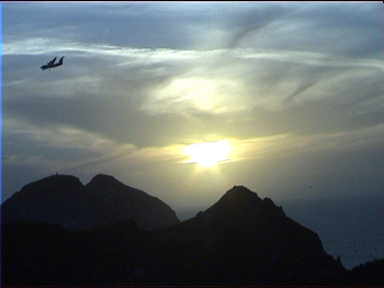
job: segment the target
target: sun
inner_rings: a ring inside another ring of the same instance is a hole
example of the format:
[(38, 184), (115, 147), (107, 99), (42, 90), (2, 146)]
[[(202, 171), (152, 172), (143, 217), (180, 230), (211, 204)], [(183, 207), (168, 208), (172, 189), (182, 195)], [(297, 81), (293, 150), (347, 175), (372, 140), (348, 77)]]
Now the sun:
[(215, 165), (223, 161), (228, 160), (230, 155), (231, 147), (228, 141), (222, 140), (223, 141), (212, 142), (198, 143), (192, 144), (188, 146), (184, 149), (185, 154), (189, 156), (190, 158), (188, 162), (191, 163), (196, 163), (202, 166), (206, 167), (210, 167)]

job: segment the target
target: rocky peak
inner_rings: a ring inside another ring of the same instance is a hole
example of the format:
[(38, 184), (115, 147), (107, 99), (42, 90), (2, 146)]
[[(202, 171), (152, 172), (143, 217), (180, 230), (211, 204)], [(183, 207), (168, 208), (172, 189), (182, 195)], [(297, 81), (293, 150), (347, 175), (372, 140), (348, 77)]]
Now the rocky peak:
[(227, 191), (222, 198), (222, 200), (231, 200), (246, 201), (251, 200), (249, 201), (261, 200), (256, 193), (252, 191), (246, 187), (242, 185), (234, 185), (233, 188)]
[(103, 186), (103, 187), (111, 185), (117, 186), (116, 185), (122, 186), (126, 186), (125, 185), (112, 176), (104, 174), (99, 174), (95, 176), (91, 179), (91, 181), (86, 185), (89, 186)]
[(83, 185), (77, 177), (70, 175), (63, 175), (55, 174), (57, 175), (52, 175), (26, 185), (22, 188), (22, 191), (48, 189), (52, 187), (61, 187), (65, 188), (74, 187), (83, 187)]
[(252, 219), (260, 219), (264, 217), (286, 217), (281, 207), (276, 206), (270, 198), (261, 199), (257, 194), (246, 187), (241, 185), (236, 185), (225, 193), (216, 203), (206, 210), (207, 215), (216, 215), (220, 219), (235, 217), (241, 219), (245, 218)]
[(251, 207), (259, 206), (262, 201), (255, 192), (253, 192), (244, 186), (238, 185), (232, 188), (225, 193), (214, 205), (210, 207), (207, 211), (214, 211), (223, 210), (227, 212), (246, 208)]

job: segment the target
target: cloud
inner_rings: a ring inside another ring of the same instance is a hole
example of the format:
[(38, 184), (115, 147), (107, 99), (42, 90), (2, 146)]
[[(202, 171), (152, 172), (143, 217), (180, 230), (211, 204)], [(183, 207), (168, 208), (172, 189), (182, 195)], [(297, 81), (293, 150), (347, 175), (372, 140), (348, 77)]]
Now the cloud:
[[(91, 45), (86, 46), (79, 44), (72, 47), (74, 52), (84, 52), (89, 58), (75, 58), (56, 73), (34, 73), (17, 62), (18, 57), (26, 61), (26, 56), (17, 56), (17, 49), (26, 45), (10, 43), (5, 61), (5, 68), (20, 65), (17, 75), (8, 74), (4, 94), (13, 96), (4, 98), (5, 115), (10, 115), (42, 125), (65, 125), (109, 137), (115, 141), (120, 141), (140, 146), (176, 144), (177, 139), (201, 133), (238, 137), (264, 136), (289, 132), (296, 133), (321, 133), (352, 129), (379, 123), (382, 119), (378, 105), (384, 88), (381, 79), (383, 63), (380, 59), (350, 59), (310, 52), (242, 49), (228, 50), (225, 58), (217, 49), (212, 51), (156, 49), (138, 49), (126, 47)], [(59, 41), (53, 50), (58, 50), (73, 44)], [(30, 53), (43, 50), (44, 45), (37, 41), (31, 41), (39, 44)], [(103, 59), (102, 55), (111, 56), (110, 60)], [(120, 65), (130, 61), (135, 65)]]
[[(5, 173), (9, 180), (6, 190), (14, 192), (20, 185), (59, 169), (80, 173), (83, 180), (97, 172), (110, 173), (147, 191), (157, 191), (172, 200), (182, 196), (197, 202), (213, 198), (235, 182), (266, 188), (277, 176), (282, 183), (274, 186), (278, 194), (286, 188), (291, 193), (302, 179), (328, 175), (328, 165), (335, 159), (343, 159), (346, 150), (357, 152), (352, 165), (356, 168), (368, 150), (379, 151), (382, 137), (384, 85), (382, 81), (384, 64), (381, 54), (384, 49), (380, 30), (384, 23), (377, 3), (313, 4), (225, 3), (166, 3), (161, 5), (137, 3), (92, 4), (85, 9), (80, 5), (62, 3), (60, 9), (48, 3), (18, 5), (4, 3), (4, 105)], [(233, 139), (243, 150), (239, 160), (222, 166), (221, 175), (201, 176), (198, 187), (191, 180), (183, 186), (179, 180), (193, 172), (193, 167), (184, 167), (179, 162), (181, 156), (176, 152), (178, 145), (223, 139)], [(53, 56), (66, 55), (65, 65), (46, 74), (38, 68)], [(312, 164), (323, 172), (307, 172)], [(368, 183), (373, 178), (364, 173)], [(196, 195), (197, 187), (202, 194)]]

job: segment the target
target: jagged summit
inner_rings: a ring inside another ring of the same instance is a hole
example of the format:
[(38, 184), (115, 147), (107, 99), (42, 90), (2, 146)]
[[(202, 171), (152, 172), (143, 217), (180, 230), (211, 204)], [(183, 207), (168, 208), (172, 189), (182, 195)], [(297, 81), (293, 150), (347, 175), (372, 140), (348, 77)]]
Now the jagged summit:
[(127, 186), (125, 185), (114, 177), (109, 175), (103, 174), (96, 174), (98, 175), (94, 176), (86, 186), (89, 187), (105, 187), (107, 186), (119, 187)]
[(104, 179), (113, 179), (117, 181), (116, 178), (111, 175), (101, 173), (96, 175), (90, 180), (92, 181)]
[(256, 194), (256, 193), (250, 190), (250, 189), (243, 185), (234, 185), (231, 189), (226, 192), (228, 193), (242, 191), (246, 192), (250, 192), (254, 194)]
[(148, 199), (152, 198), (160, 201), (159, 199), (143, 191), (125, 184), (114, 177), (110, 175), (104, 174), (99, 174), (94, 176), (89, 183), (84, 186), (94, 194), (98, 194), (102, 193), (105, 197), (109, 197), (110, 193), (118, 194), (124, 197), (137, 197), (141, 198), (144, 197)]
[(151, 198), (155, 198), (157, 199), (156, 197), (152, 196), (145, 192), (136, 188), (129, 186), (120, 181), (114, 177), (110, 175), (104, 174), (98, 174), (91, 179), (91, 180), (85, 187), (95, 192), (97, 191), (101, 191), (106, 192), (111, 191), (113, 192), (120, 191), (121, 193), (138, 194), (141, 196), (146, 196)]
[(53, 186), (69, 187), (74, 186), (83, 186), (83, 185), (80, 180), (76, 177), (71, 175), (59, 174), (54, 174), (56, 175), (51, 175), (41, 179), (28, 184), (24, 186), (20, 191), (24, 191), (32, 189), (45, 189), (49, 188)]
[(247, 200), (252, 200), (250, 201), (257, 200), (261, 200), (256, 193), (252, 191), (246, 187), (242, 185), (235, 185), (235, 186), (226, 192), (223, 196), (221, 200), (227, 199), (244, 201)]
[(259, 222), (268, 219), (267, 221), (285, 221), (287, 218), (281, 206), (277, 206), (270, 198), (266, 197), (264, 199), (260, 198), (257, 194), (248, 188), (242, 185), (236, 185), (224, 193), (220, 199), (203, 211), (199, 211), (195, 216), (183, 222), (181, 226), (193, 223), (203, 222), (209, 226), (203, 228), (211, 229), (213, 224), (216, 228), (224, 225), (228, 228), (231, 223), (239, 228), (243, 227), (247, 227), (246, 223), (251, 223), (255, 221)]
[(262, 205), (263, 201), (257, 194), (246, 187), (241, 185), (236, 185), (231, 189), (226, 192), (218, 201), (207, 210), (208, 213), (230, 213), (238, 211), (239, 212), (247, 210), (253, 210), (257, 209)]

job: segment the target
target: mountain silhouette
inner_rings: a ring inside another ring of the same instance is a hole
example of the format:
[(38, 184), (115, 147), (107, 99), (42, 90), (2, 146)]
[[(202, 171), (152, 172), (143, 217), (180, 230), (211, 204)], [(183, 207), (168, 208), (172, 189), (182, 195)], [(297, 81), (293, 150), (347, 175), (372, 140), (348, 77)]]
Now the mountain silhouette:
[[(253, 192), (243, 186), (234, 186), (217, 202), (205, 211), (199, 213), (194, 217), (177, 225), (172, 226), (159, 234), (160, 251), (167, 251), (168, 255), (175, 256), (168, 260), (172, 263), (176, 263), (175, 268), (180, 281), (187, 281), (193, 277), (202, 281), (216, 282), (251, 283), (262, 281), (266, 282), (283, 281), (327, 281), (341, 276), (345, 270), (338, 261), (324, 251), (322, 244), (317, 234), (292, 220), (285, 215), (281, 207), (277, 207), (270, 198), (261, 199)], [(170, 253), (175, 247), (182, 253)]]
[(120, 221), (131, 219), (135, 221), (138, 226), (144, 229), (155, 229), (167, 227), (179, 223), (176, 213), (166, 204), (158, 198), (151, 196), (143, 191), (125, 185), (113, 177), (106, 175), (97, 175), (85, 186), (86, 192), (94, 198), (98, 213), (101, 213), (104, 224), (116, 222), (116, 219)]
[(61, 225), (71, 228), (83, 228), (113, 223), (133, 219), (141, 229), (157, 229), (173, 225), (179, 222), (175, 212), (166, 204), (160, 200), (142, 191), (123, 184), (110, 175), (96, 175), (85, 187), (77, 177), (66, 175), (53, 175), (27, 185), (17, 192), (2, 205), (3, 220), (7, 223), (18, 221), (35, 221)]
[[(325, 252), (317, 234), (286, 216), (282, 208), (277, 206), (268, 198), (262, 199), (255, 193), (243, 186), (235, 186), (224, 194), (217, 202), (191, 219), (179, 223), (173, 212), (166, 204), (142, 191), (126, 186), (111, 176), (97, 175), (84, 187), (76, 177), (59, 175), (49, 177), (27, 185), (4, 204), (3, 214), (9, 219), (3, 228), (2, 255), (3, 259), (2, 272), (6, 283), (15, 284), (81, 284), (88, 283), (101, 284), (124, 283), (177, 284), (203, 284), (312, 283), (335, 283), (345, 280), (347, 273), (340, 261)], [(61, 216), (66, 211), (57, 206), (58, 212), (49, 207), (63, 202), (82, 202), (76, 206), (72, 203), (72, 216)], [(70, 230), (62, 225), (65, 221), (81, 219), (84, 229)], [(34, 208), (22, 213), (20, 209), (26, 207), (29, 202), (32, 207), (39, 207), (39, 212)], [(90, 215), (95, 218), (90, 225), (83, 225)], [(81, 218), (85, 211), (90, 211), (88, 216)], [(50, 212), (56, 216), (47, 221)], [(156, 207), (155, 213), (150, 210), (151, 205)], [(154, 221), (146, 213), (158, 218)], [(119, 217), (120, 213), (126, 213), (124, 217)], [(84, 208), (87, 203), (92, 209)], [(149, 226), (158, 228), (148, 230)], [(79, 206), (83, 214), (78, 211)]]

